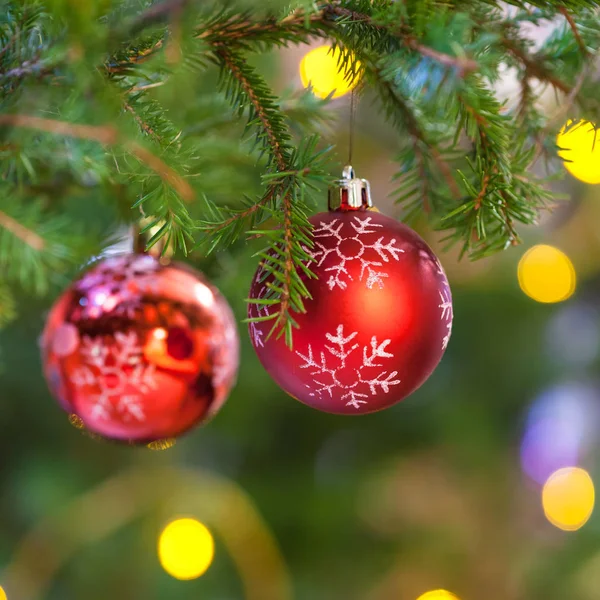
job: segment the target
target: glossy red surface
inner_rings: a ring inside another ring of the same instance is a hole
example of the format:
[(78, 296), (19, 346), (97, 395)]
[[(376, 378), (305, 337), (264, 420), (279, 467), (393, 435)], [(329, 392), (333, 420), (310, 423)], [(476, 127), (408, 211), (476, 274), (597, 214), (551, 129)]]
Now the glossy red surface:
[[(306, 313), (295, 315), (300, 328), (294, 331), (294, 348), (290, 350), (282, 339), (266, 338), (273, 321), (250, 323), (250, 335), (259, 359), (271, 376), (287, 393), (304, 403), (322, 411), (341, 414), (364, 414), (387, 408), (406, 397), (425, 381), (439, 363), (449, 341), (453, 314), (450, 288), (438, 259), (424, 241), (409, 227), (379, 213), (362, 211), (321, 213), (311, 218), (315, 246), (311, 251), (316, 261), (309, 266), (319, 279), (303, 278), (313, 299), (305, 302)], [(263, 298), (268, 291), (260, 269), (252, 283), (250, 298)], [(249, 317), (265, 316), (277, 307), (249, 304)]]
[(92, 267), (61, 296), (51, 310), (42, 337), (42, 355), (45, 373), (50, 389), (65, 410), (79, 417), (87, 429), (106, 438), (133, 443), (147, 443), (159, 439), (175, 437), (212, 417), (224, 402), (235, 380), (238, 363), (238, 335), (231, 310), (222, 295), (198, 273), (184, 265), (175, 263), (161, 264), (156, 258), (145, 255), (125, 255), (105, 259)]

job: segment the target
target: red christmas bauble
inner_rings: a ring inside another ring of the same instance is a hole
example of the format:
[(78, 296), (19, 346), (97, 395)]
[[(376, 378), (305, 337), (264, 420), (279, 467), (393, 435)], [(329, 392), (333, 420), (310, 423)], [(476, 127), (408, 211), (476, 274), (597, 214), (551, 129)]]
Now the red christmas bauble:
[(146, 443), (161, 439), (175, 437), (213, 416), (224, 402), (235, 380), (238, 361), (238, 338), (234, 318), (227, 303), (220, 293), (198, 273), (184, 265), (175, 263), (163, 264), (153, 256), (133, 254), (108, 258), (96, 264), (80, 278), (60, 297), (51, 310), (41, 340), (44, 370), (50, 389), (65, 410), (79, 418), (85, 428), (106, 438), (133, 443)]
[[(287, 347), (283, 338), (266, 337), (274, 321), (251, 322), (249, 326), (252, 342), (262, 364), (275, 381), (291, 396), (319, 410), (340, 414), (365, 414), (386, 408), (405, 398), (426, 380), (440, 361), (450, 338), (453, 314), (450, 287), (438, 259), (420, 236), (407, 226), (379, 213), (370, 211), (319, 213), (312, 217), (314, 247), (310, 252), (315, 261), (309, 265), (317, 280), (301, 275), (312, 298), (305, 301), (305, 313), (293, 315), (300, 327), (294, 331), (293, 350)], [(250, 298), (265, 298), (268, 281), (260, 268), (251, 286)], [(263, 317), (278, 308), (267, 305), (250, 304), (249, 317)]]

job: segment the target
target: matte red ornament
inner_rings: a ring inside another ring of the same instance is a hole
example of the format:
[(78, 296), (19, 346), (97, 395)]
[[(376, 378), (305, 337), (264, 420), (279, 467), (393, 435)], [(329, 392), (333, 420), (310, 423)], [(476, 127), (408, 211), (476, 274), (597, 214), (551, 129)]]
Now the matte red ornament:
[(96, 264), (72, 285), (53, 306), (41, 339), (44, 370), (50, 389), (65, 410), (78, 418), (86, 429), (105, 438), (132, 443), (145, 443), (177, 436), (212, 417), (224, 403), (235, 380), (238, 363), (238, 338), (233, 314), (223, 296), (198, 273), (182, 264), (168, 262), (164, 264), (152, 255), (134, 254), (107, 258)]
[[(365, 187), (368, 196), (368, 183), (363, 180), (342, 180), (339, 210), (312, 216), (314, 248), (310, 252), (315, 260), (309, 265), (317, 280), (301, 275), (312, 298), (305, 302), (306, 313), (293, 315), (300, 327), (294, 331), (293, 350), (287, 347), (283, 338), (267, 337), (273, 321), (251, 322), (249, 326), (252, 343), (262, 364), (275, 381), (291, 396), (316, 409), (337, 414), (364, 414), (384, 409), (400, 401), (419, 387), (430, 375), (441, 359), (450, 338), (453, 314), (450, 286), (437, 257), (420, 236), (407, 226), (377, 212), (365, 210)], [(268, 295), (268, 281), (260, 268), (251, 285), (250, 298), (263, 298)], [(263, 317), (278, 309), (271, 305), (250, 304), (249, 317)], [(344, 206), (353, 193), (356, 203)]]

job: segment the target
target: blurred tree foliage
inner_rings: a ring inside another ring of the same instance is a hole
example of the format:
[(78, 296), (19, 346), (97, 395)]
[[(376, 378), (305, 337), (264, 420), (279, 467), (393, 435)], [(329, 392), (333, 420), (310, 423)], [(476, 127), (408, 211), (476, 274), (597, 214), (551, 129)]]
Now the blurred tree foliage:
[[(374, 90), (381, 111), (401, 136), (396, 197), (411, 218), (423, 212), (471, 257), (477, 258), (518, 243), (517, 223), (532, 223), (552, 196), (530, 167), (552, 147), (557, 123), (539, 112), (532, 81), (539, 80), (560, 94), (564, 112), (575, 106), (591, 122), (599, 121), (598, 84), (591, 67), (600, 36), (595, 1), (537, 2), (509, 10), (501, 2), (431, 0), (414, 2), (343, 0), (331, 2), (196, 2), (192, 0), (88, 2), (3, 0), (0, 17), (0, 129), (2, 176), (0, 215), (0, 260), (3, 288), (15, 282), (30, 291), (44, 293), (57, 274), (89, 254), (101, 232), (66, 210), (70, 199), (84, 195), (112, 205), (115, 215), (130, 222), (146, 215), (150, 247), (163, 238), (184, 252), (199, 245), (207, 251), (231, 247), (242, 234), (259, 235), (271, 251), (259, 254), (267, 272), (277, 276), (263, 302), (277, 303), (273, 328), (291, 339), (294, 312), (301, 311), (307, 292), (297, 270), (309, 259), (304, 247), (310, 243), (307, 215), (331, 178), (326, 144), (314, 133), (315, 123), (326, 117), (324, 103), (313, 102), (307, 93), (282, 103), (250, 58), (267, 50), (320, 37), (340, 47), (346, 77), (363, 76), (364, 88)], [(519, 101), (510, 109), (499, 99), (494, 86), (506, 66), (516, 69), (521, 85)], [(539, 49), (534, 47), (522, 27), (558, 17), (563, 22)], [(248, 181), (248, 193), (232, 195), (231, 182)], [(198, 93), (197, 81), (213, 81)]]
[[(220, 286), (241, 321), (257, 252), (277, 246), (294, 265), (305, 256), (297, 243), (306, 231), (305, 216), (324, 202), (324, 189), (337, 169), (328, 136), (314, 137), (332, 120), (331, 106), (308, 93), (286, 92), (278, 97), (271, 88), (273, 59), (266, 51), (323, 37), (342, 47), (348, 74), (364, 69), (364, 92), (377, 98), (378, 113), (397, 128), (397, 199), (408, 219), (424, 215), (470, 255), (479, 257), (516, 243), (518, 224), (532, 222), (551, 195), (529, 166), (554, 155), (554, 135), (568, 114), (598, 122), (598, 84), (592, 64), (599, 45), (598, 7), (592, 1), (513, 3), (510, 13), (493, 1), (418, 1), (266, 2), (0, 1), (0, 465), (0, 568), (13, 561), (20, 541), (33, 526), (124, 468), (178, 465), (218, 473), (235, 481), (250, 494), (282, 548), (297, 600), (413, 600), (428, 589), (446, 587), (465, 600), (596, 600), (597, 518), (569, 538), (544, 524), (538, 489), (525, 482), (517, 466), (524, 405), (549, 383), (597, 373), (598, 362), (574, 373), (544, 355), (546, 323), (560, 308), (532, 304), (500, 270), (473, 290), (455, 285), (456, 328), (447, 356), (427, 385), (399, 407), (354, 421), (314, 412), (285, 396), (263, 372), (244, 335), (238, 386), (216, 421), (161, 453), (91, 441), (71, 426), (49, 396), (41, 372), (36, 341), (51, 301), (85, 261), (99, 252), (119, 224), (135, 223), (142, 213), (159, 237), (167, 237)], [(184, 583), (170, 579), (157, 565), (156, 533), (179, 507), (141, 514), (117, 532), (80, 550), (57, 574), (44, 600), (164, 599), (239, 600), (244, 597), (242, 577), (218, 536), (215, 563), (199, 581)], [(288, 277), (285, 289), (274, 291), (287, 330), (303, 297), (287, 261), (270, 265)], [(97, 521), (95, 513), (61, 531), (55, 545), (39, 546), (35, 566), (41, 572), (78, 532)], [(515, 67), (521, 85), (517, 104), (507, 107), (495, 92), (503, 64)], [(521, 27), (549, 19), (559, 22), (555, 32), (538, 48), (525, 37)], [(555, 89), (561, 110), (548, 118), (537, 104), (536, 80)], [(118, 495), (97, 508), (98, 520), (130, 501)], [(590, 285), (590, 304), (597, 303), (597, 286)], [(199, 506), (193, 516), (207, 518)]]

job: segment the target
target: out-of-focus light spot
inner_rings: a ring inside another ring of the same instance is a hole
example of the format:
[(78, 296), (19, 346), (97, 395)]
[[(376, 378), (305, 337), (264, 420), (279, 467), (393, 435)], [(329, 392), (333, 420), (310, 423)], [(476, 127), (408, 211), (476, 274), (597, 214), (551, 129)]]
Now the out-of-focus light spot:
[(104, 305), (108, 297), (107, 293), (102, 291), (98, 291), (96, 292), (92, 292), (91, 297), (92, 304), (99, 307)]
[(596, 309), (590, 306), (579, 304), (572, 305), (568, 304), (554, 314), (549, 323), (546, 331), (547, 351), (551, 358), (560, 363), (576, 367), (585, 367), (591, 364), (598, 356), (600, 352), (600, 315)]
[(457, 596), (445, 590), (439, 589), (441, 590), (435, 590), (427, 592), (419, 597), (417, 600), (460, 600)]
[(560, 250), (548, 245), (536, 245), (528, 250), (522, 257), (518, 266), (518, 276), (519, 284), (523, 292), (538, 302), (547, 303), (553, 303), (566, 300), (574, 293), (576, 285), (576, 276), (574, 267), (569, 258)]
[(7, 600), (7, 596), (3, 588), (0, 585), (0, 600)]
[(542, 485), (553, 472), (561, 468), (580, 463), (584, 455), (590, 450), (597, 438), (597, 432), (600, 422), (600, 395), (598, 390), (590, 384), (578, 382), (567, 382), (544, 391), (535, 401), (529, 411), (524, 435), (521, 447), (521, 459), (523, 468), (527, 475)]
[(581, 121), (566, 131), (573, 121), (569, 120), (558, 134), (556, 143), (561, 149), (558, 153), (561, 158), (565, 160), (564, 164), (566, 169), (576, 178), (586, 183), (593, 184), (600, 184), (600, 140), (597, 136), (594, 124), (588, 121)]
[(212, 292), (208, 286), (204, 284), (200, 283), (196, 283), (194, 290), (196, 298), (200, 302), (202, 306), (209, 308), (214, 304), (214, 296)]
[(300, 74), (303, 86), (307, 89), (310, 85), (315, 95), (321, 98), (326, 98), (333, 92), (333, 98), (341, 97), (351, 91), (358, 83), (360, 77), (347, 75), (341, 63), (342, 55), (339, 49), (333, 50), (331, 46), (325, 45), (309, 51), (303, 58), (300, 64)]
[(176, 439), (172, 438), (167, 438), (165, 439), (158, 440), (148, 443), (147, 447), (152, 450), (159, 451), (166, 450), (172, 447), (176, 444)]
[(160, 562), (165, 571), (174, 578), (182, 580), (189, 580), (197, 578), (206, 572), (212, 562), (214, 555), (214, 540), (209, 530), (197, 520), (189, 518), (174, 520), (163, 530), (159, 538), (158, 547), (158, 553)]
[(585, 470), (575, 467), (567, 467), (554, 472), (545, 484), (542, 493), (542, 501), (545, 514), (548, 520), (559, 529), (566, 531), (574, 531), (580, 529), (589, 519), (593, 511), (595, 500), (594, 484), (590, 476)]
[(152, 334), (153, 336), (156, 340), (165, 340), (167, 337), (167, 330), (163, 328), (155, 328)]

